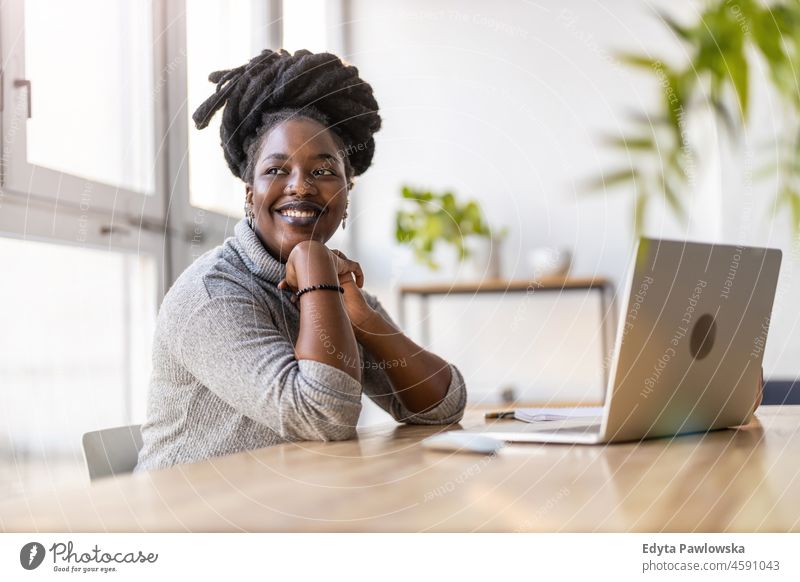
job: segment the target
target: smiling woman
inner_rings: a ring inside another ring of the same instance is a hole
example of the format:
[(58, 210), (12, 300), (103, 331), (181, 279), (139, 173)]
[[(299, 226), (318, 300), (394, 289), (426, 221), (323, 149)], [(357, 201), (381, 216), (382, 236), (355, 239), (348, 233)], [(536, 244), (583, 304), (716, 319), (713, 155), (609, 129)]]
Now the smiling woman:
[(251, 209), (256, 219), (256, 231), (270, 234), (261, 238), (268, 250), (279, 260), (285, 258), (298, 243), (308, 239), (324, 243), (333, 235), (345, 216), (347, 203), (347, 191), (353, 183), (348, 180), (353, 171), (346, 168), (346, 157), (329, 130), (317, 121), (300, 118), (282, 122), (265, 136), (262, 150), (267, 153), (255, 162), (252, 183), (246, 186), (247, 212)]
[(467, 396), (462, 376), (457, 368), (412, 342), (396, 326), (375, 297), (363, 291), (364, 275), (359, 264), (325, 245), (346, 218), (348, 194), (354, 178), (369, 168), (381, 122), (371, 86), (359, 78), (357, 70), (330, 53), (265, 51), (245, 65), (209, 75), (217, 90), (193, 115), (198, 128), (203, 129), (217, 110), (224, 108), (220, 132), (225, 158), (231, 171), (244, 182), (246, 217), (235, 226), (235, 235), (193, 263), (167, 293), (158, 316), (147, 414), (137, 472), (290, 441), (305, 440), (341, 440), (355, 437), (362, 392), (402, 423), (435, 424), (457, 422), (462, 417)]

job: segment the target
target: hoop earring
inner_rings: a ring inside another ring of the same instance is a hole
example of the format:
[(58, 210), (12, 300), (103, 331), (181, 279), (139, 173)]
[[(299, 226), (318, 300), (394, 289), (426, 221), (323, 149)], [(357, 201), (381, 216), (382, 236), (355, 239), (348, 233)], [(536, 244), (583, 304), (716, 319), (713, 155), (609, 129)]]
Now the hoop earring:
[(246, 204), (244, 208), (248, 224), (250, 228), (254, 230), (254, 218), (255, 218), (253, 210), (252, 205)]

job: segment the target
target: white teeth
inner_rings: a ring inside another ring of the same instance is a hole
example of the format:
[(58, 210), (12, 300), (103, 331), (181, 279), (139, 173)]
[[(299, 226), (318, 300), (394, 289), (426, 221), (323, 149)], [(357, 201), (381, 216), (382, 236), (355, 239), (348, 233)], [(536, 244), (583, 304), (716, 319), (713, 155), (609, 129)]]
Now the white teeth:
[(308, 218), (316, 216), (316, 213), (312, 211), (305, 211), (289, 209), (281, 210), (280, 213), (285, 216), (290, 217), (295, 217)]

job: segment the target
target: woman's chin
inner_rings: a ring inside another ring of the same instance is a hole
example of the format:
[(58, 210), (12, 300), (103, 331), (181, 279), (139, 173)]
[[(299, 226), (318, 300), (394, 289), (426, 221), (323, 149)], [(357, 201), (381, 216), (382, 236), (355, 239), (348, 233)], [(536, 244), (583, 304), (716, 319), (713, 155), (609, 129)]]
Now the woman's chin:
[(300, 243), (313, 240), (324, 244), (331, 237), (322, 237), (319, 232), (308, 231), (310, 232), (300, 232), (282, 236), (278, 241), (266, 241), (262, 239), (262, 242), (274, 257), (278, 258), (281, 262), (285, 262), (294, 248)]

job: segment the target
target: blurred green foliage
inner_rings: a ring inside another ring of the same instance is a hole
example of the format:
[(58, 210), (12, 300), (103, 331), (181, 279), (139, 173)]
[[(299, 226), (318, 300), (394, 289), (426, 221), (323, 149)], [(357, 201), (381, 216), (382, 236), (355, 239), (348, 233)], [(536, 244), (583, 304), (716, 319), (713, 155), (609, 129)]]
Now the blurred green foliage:
[(648, 206), (653, 200), (664, 201), (678, 219), (685, 220), (684, 197), (693, 175), (693, 153), (687, 141), (687, 116), (693, 108), (709, 106), (730, 140), (738, 140), (747, 124), (753, 72), (764, 70), (777, 96), (780, 131), (778, 143), (765, 144), (762, 151), (774, 161), (752, 173), (757, 178), (777, 178), (778, 187), (773, 209), (789, 208), (794, 232), (800, 231), (800, 73), (800, 0), (763, 1), (755, 0), (712, 0), (704, 3), (694, 23), (679, 23), (663, 12), (658, 15), (682, 46), (683, 51), (688, 57), (682, 66), (671, 65), (650, 56), (627, 53), (616, 55), (626, 65), (644, 70), (655, 76), (660, 85), (660, 101), (652, 114), (630, 113), (629, 120), (633, 131), (624, 136), (606, 136), (604, 144), (627, 155), (628, 165), (610, 171), (591, 181), (589, 189), (597, 191), (632, 183), (635, 196), (633, 208), (635, 233), (641, 235)]
[(434, 270), (439, 268), (433, 257), (434, 250), (439, 243), (455, 245), (460, 261), (469, 256), (469, 250), (465, 243), (465, 238), (471, 235), (486, 237), (492, 236), (479, 205), (474, 199), (460, 203), (452, 192), (437, 193), (403, 186), (401, 192), (404, 204), (396, 213), (396, 238), (398, 242), (408, 245), (412, 248), (416, 260)]

